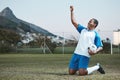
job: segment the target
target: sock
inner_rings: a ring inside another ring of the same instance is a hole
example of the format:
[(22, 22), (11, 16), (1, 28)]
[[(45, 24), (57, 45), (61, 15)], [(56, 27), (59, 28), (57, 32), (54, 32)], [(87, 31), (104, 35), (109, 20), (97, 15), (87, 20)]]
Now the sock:
[(88, 74), (92, 74), (91, 73), (98, 70), (99, 69), (99, 65), (95, 65), (95, 66), (87, 68)]

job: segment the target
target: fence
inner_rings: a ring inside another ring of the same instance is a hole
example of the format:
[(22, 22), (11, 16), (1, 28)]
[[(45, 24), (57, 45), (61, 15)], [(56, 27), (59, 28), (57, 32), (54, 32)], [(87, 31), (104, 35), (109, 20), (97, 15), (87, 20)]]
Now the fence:
[[(35, 34), (34, 33), (35, 37), (33, 35), (31, 36), (29, 35), (31, 39), (32, 39), (33, 36), (33, 40), (32, 40), (28, 43), (20, 43), (20, 41), (17, 45), (16, 50), (17, 53), (39, 53), (43, 54), (42, 53), (46, 54), (47, 53), (56, 54), (56, 53), (60, 54), (64, 54), (73, 53), (77, 44), (79, 36), (79, 34), (77, 33), (65, 32), (61, 32), (63, 33), (56, 33), (56, 34), (61, 36), (56, 36), (56, 37), (39, 35), (37, 38)], [(104, 48), (103, 53), (114, 54), (120, 54), (120, 44), (118, 45), (114, 45), (113, 42), (113, 31), (98, 31), (102, 39), (104, 44)], [(25, 39), (29, 40), (26, 38), (25, 38)], [(50, 43), (51, 41), (52, 43), (52, 44)], [(1, 43), (2, 45), (2, 42)]]

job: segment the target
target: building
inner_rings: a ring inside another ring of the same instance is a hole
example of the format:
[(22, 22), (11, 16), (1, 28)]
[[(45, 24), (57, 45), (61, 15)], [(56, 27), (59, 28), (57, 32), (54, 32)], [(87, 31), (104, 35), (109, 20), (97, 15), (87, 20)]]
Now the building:
[(120, 43), (120, 29), (116, 30), (118, 31), (113, 31), (113, 44), (115, 45), (119, 45)]

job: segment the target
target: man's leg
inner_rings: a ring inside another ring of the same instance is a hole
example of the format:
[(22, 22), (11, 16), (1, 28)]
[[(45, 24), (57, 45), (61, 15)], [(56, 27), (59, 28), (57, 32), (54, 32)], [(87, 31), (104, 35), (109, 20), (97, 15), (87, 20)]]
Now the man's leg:
[(80, 70), (79, 68), (79, 75), (82, 76), (89, 74), (87, 73), (89, 72), (85, 69), (81, 68)]
[(105, 72), (103, 68), (101, 67), (99, 63), (98, 64), (92, 67), (86, 68), (88, 69), (82, 69), (84, 68), (79, 69), (79, 75), (81, 76), (90, 74), (94, 72), (94, 71), (98, 71), (102, 74), (105, 74)]
[(76, 71), (78, 70), (69, 69), (69, 74), (72, 75), (76, 74)]
[(102, 74), (105, 74), (105, 72), (102, 67), (101, 67), (99, 63), (96, 63), (98, 64), (92, 67), (87, 68), (88, 74), (90, 74), (94, 72), (94, 71), (98, 71)]
[(73, 55), (70, 61), (69, 66), (69, 74), (72, 75), (73, 75), (77, 72), (78, 68), (79, 58), (77, 54), (73, 54)]
[(89, 61), (89, 57), (84, 56), (80, 55), (79, 62), (79, 75), (81, 76), (89, 74), (88, 73), (87, 69), (88, 67)]

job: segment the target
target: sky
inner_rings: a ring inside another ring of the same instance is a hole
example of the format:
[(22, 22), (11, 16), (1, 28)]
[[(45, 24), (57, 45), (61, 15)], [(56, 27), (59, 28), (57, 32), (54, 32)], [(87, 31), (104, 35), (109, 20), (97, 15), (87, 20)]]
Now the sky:
[(66, 36), (77, 36), (79, 35), (75, 28), (73, 26), (70, 19), (70, 5), (73, 5), (74, 7), (74, 14), (76, 19), (78, 23), (84, 26), (87, 26), (88, 21), (92, 18), (96, 18), (99, 22), (99, 24), (97, 28), (96, 29), (100, 34), (102, 38), (108, 38), (112, 39), (112, 32), (115, 30), (120, 29), (120, 0), (0, 0), (0, 10), (1, 12), (4, 8), (8, 7), (12, 10), (16, 17), (25, 21), (32, 23), (45, 29), (55, 34)]

